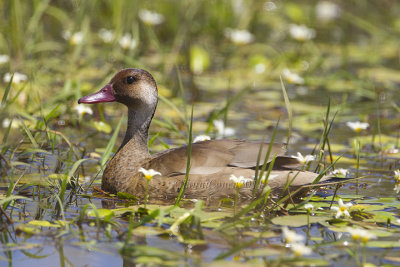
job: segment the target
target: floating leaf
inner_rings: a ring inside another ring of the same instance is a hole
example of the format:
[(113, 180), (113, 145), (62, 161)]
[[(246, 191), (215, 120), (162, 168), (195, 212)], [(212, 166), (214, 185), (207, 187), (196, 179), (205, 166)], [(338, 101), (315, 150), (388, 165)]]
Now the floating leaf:
[(58, 224), (53, 224), (48, 221), (37, 220), (33, 220), (28, 223), (30, 225), (31, 225), (43, 227), (60, 227), (60, 225)]
[(96, 215), (96, 211), (92, 209), (91, 210), (87, 210), (86, 213), (89, 217), (97, 217), (97, 215), (98, 213), (98, 217), (104, 219), (110, 219), (114, 214), (112, 210), (106, 209), (97, 209), (97, 213)]
[(93, 124), (94, 127), (97, 131), (107, 133), (107, 134), (111, 132), (112, 131), (112, 127), (108, 124), (102, 121), (97, 121), (93, 122)]
[[(287, 216), (282, 216), (273, 218), (272, 221), (274, 224), (286, 226), (298, 227), (307, 225), (307, 219), (308, 215), (291, 215)], [(330, 219), (330, 217), (320, 216), (309, 216), (309, 221), (310, 223), (314, 223), (323, 222), (329, 219)]]

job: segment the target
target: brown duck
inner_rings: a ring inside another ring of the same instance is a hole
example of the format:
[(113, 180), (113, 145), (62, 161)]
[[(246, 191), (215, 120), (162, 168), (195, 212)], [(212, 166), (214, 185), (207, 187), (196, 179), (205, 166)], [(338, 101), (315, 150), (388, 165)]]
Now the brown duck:
[[(102, 178), (102, 189), (110, 193), (125, 192), (141, 197), (145, 195), (146, 180), (138, 168), (153, 169), (161, 173), (161, 176), (155, 176), (150, 182), (149, 196), (155, 198), (176, 197), (185, 179), (187, 155), (187, 146), (171, 149), (151, 155), (148, 149), (148, 129), (156, 109), (158, 98), (156, 82), (150, 73), (141, 69), (131, 68), (119, 71), (106, 86), (96, 93), (80, 98), (78, 103), (96, 103), (117, 101), (127, 106), (128, 110), (128, 122), (125, 137), (115, 156), (109, 161)], [(191, 165), (190, 173), (184, 197), (189, 198), (216, 198), (233, 197), (237, 191), (235, 185), (230, 179), (231, 174), (253, 179), (255, 172), (259, 150), (261, 143), (251, 142), (240, 140), (209, 140), (192, 144)], [(277, 154), (275, 163), (268, 182), (274, 194), (280, 194), (287, 184), (291, 183), (288, 190), (311, 184), (318, 175), (307, 171), (299, 171), (291, 168), (301, 166), (295, 158), (285, 156), (285, 149), (283, 145), (273, 144), (271, 155)], [(240, 190), (241, 197), (252, 197), (253, 182), (247, 182)], [(269, 144), (263, 144), (263, 154), (261, 158), (264, 159)], [(325, 183), (331, 181), (331, 178), (325, 176), (319, 181)]]

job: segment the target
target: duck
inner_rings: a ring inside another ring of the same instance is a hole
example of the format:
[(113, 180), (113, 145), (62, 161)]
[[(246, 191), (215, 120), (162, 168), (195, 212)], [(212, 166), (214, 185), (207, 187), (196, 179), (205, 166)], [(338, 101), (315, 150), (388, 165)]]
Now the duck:
[[(149, 128), (158, 103), (158, 91), (156, 81), (148, 71), (137, 68), (127, 68), (119, 71), (102, 89), (97, 92), (83, 97), (78, 100), (79, 104), (91, 104), (107, 102), (119, 102), (127, 107), (128, 118), (125, 136), (119, 148), (107, 165), (103, 173), (101, 189), (107, 192), (115, 194), (119, 192), (129, 193), (139, 198), (145, 197), (146, 185), (146, 179), (140, 169), (152, 169), (160, 173), (149, 181), (148, 198), (176, 198), (185, 180), (188, 154), (188, 145), (170, 149), (154, 154), (150, 154), (148, 147)], [(217, 140), (209, 140), (192, 143), (191, 148), (190, 169), (184, 194), (184, 198), (191, 199), (218, 199), (234, 197), (238, 189), (232, 180), (232, 176), (248, 178), (239, 191), (240, 198), (254, 198), (254, 177), (256, 172), (258, 155), (261, 149), (261, 159), (265, 158), (270, 144), (262, 142), (230, 139), (221, 139)], [(274, 196), (282, 196), (294, 190), (312, 185), (315, 179), (319, 179), (318, 184), (327, 184), (336, 177), (321, 176), (309, 171), (301, 170), (302, 165), (296, 158), (286, 155), (286, 146), (282, 144), (272, 144), (270, 156), (267, 161), (271, 161), (275, 154), (275, 161), (267, 183)], [(258, 195), (262, 192), (263, 183), (259, 183), (261, 187), (256, 189)]]

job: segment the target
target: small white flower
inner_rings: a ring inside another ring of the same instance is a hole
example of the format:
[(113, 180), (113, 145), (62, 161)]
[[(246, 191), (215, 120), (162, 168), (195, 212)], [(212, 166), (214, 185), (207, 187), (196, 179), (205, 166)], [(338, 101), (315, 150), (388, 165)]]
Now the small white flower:
[(395, 183), (394, 190), (395, 191), (397, 192), (395, 193), (399, 193), (400, 191), (400, 183)]
[(314, 206), (310, 203), (308, 203), (304, 205), (304, 208), (309, 211), (313, 210), (314, 208)]
[[(22, 125), (21, 121), (17, 119), (13, 119), (12, 123), (11, 128), (15, 128), (14, 129), (18, 128)], [(11, 120), (7, 118), (5, 118), (2, 123), (2, 127), (4, 128), (8, 128), (10, 126)]]
[(357, 121), (355, 122), (346, 122), (346, 125), (350, 128), (357, 133), (368, 128), (369, 127), (369, 123), (364, 123)]
[(292, 38), (298, 41), (302, 41), (301, 42), (313, 39), (314, 38), (316, 34), (315, 30), (307, 27), (308, 26), (302, 25), (290, 24), (289, 32)]
[(345, 204), (343, 203), (342, 199), (339, 199), (338, 202), (339, 207), (332, 207), (331, 209), (338, 211), (335, 217), (338, 218), (342, 216), (343, 215), (345, 215), (345, 217), (350, 217), (350, 212), (349, 214), (348, 209), (353, 205), (350, 202)]
[(92, 109), (89, 107), (85, 105), (77, 105), (72, 109), (75, 110), (79, 115), (83, 115), (87, 113), (88, 114), (92, 115), (93, 113)]
[[(27, 80), (27, 75), (17, 72), (14, 73), (12, 84), (18, 84), (22, 82)], [(9, 83), (11, 79), (12, 75), (11, 73), (6, 73), (3, 78), (3, 81), (7, 83)]]
[(220, 139), (224, 137), (232, 136), (235, 134), (235, 130), (234, 129), (229, 127), (225, 127), (224, 121), (222, 120), (215, 120), (214, 119), (213, 124), (217, 131), (217, 139)]
[(261, 74), (265, 72), (266, 68), (265, 64), (263, 63), (259, 63), (254, 66), (254, 70), (257, 74)]
[(385, 154), (396, 154), (400, 152), (400, 149), (394, 148), (389, 148), (384, 150), (380, 153)]
[(79, 178), (79, 182), (83, 184), (85, 184), (89, 182), (90, 182), (91, 178), (90, 176), (84, 176), (80, 175)]
[(253, 34), (252, 34), (246, 30), (242, 30), (227, 28), (224, 33), (227, 38), (229, 39), (234, 43), (238, 45), (242, 45), (250, 43), (254, 40), (254, 38)]
[(295, 256), (300, 257), (304, 255), (308, 255), (312, 253), (312, 249), (309, 247), (300, 243), (292, 243), (290, 246), (291, 249), (295, 255)]
[(84, 34), (81, 32), (76, 32), (72, 34), (70, 31), (64, 31), (62, 34), (62, 36), (64, 39), (69, 41), (71, 45), (76, 45), (81, 44), (84, 38)]
[(293, 84), (297, 84), (299, 85), (304, 84), (304, 78), (302, 78), (299, 74), (291, 72), (289, 69), (285, 68), (282, 73), (284, 78), (286, 79), (288, 83)]
[(272, 11), (277, 9), (277, 7), (275, 3), (271, 1), (268, 1), (263, 4), (263, 9), (267, 11)]
[(267, 173), (265, 173), (262, 178), (261, 181), (261, 182), (265, 184), (266, 182), (274, 179), (280, 175), (274, 174), (270, 174), (267, 180)]
[(119, 39), (119, 43), (122, 48), (126, 50), (130, 49), (130, 50), (134, 49), (137, 45), (137, 41), (134, 39), (132, 39), (132, 37), (130, 33), (126, 33)]
[(150, 181), (153, 177), (153, 176), (158, 175), (162, 176), (161, 175), (161, 173), (157, 171), (153, 170), (155, 169), (150, 169), (148, 170), (143, 168), (139, 168), (139, 170), (138, 171), (144, 174), (146, 180)]
[(199, 135), (198, 137), (197, 135), (193, 141), (193, 143), (204, 141), (211, 140), (210, 136), (204, 135)]
[(341, 11), (340, 7), (336, 4), (330, 1), (320, 1), (316, 6), (315, 10), (316, 12), (316, 16), (318, 20), (328, 22), (326, 21), (331, 21), (339, 17), (341, 12)]
[(102, 28), (103, 29), (100, 29), (98, 34), (99, 38), (103, 40), (104, 43), (111, 43), (114, 39), (115, 37), (113, 31)]
[(286, 243), (291, 244), (302, 242), (304, 240), (304, 236), (300, 235), (299, 235), (294, 231), (288, 229), (286, 226), (282, 228), (282, 232)]
[(140, 10), (139, 13), (139, 17), (143, 22), (144, 23), (148, 25), (158, 25), (164, 22), (164, 16), (158, 13), (148, 10)]
[(340, 168), (335, 170), (329, 173), (332, 175), (340, 175), (346, 177), (348, 172), (348, 170), (346, 169)]
[(353, 239), (353, 240), (358, 241), (365, 243), (369, 241), (371, 239), (375, 239), (376, 237), (377, 236), (373, 234), (366, 230), (359, 228), (346, 227), (346, 231), (350, 233)]
[(311, 161), (315, 160), (315, 156), (311, 155), (306, 155), (305, 157), (299, 152), (297, 152), (297, 156), (293, 156), (293, 155), (290, 157), (295, 158), (301, 163), (304, 164), (306, 164)]
[(400, 182), (400, 169), (396, 170), (394, 172), (394, 177), (397, 182)]
[(3, 54), (1, 55), (0, 56), (0, 64), (3, 64), (9, 62), (9, 56), (4, 54)]
[(236, 176), (232, 174), (230, 177), (230, 180), (234, 182), (237, 188), (241, 188), (244, 184), (244, 183), (252, 181), (251, 179), (245, 178), (242, 176), (236, 177)]

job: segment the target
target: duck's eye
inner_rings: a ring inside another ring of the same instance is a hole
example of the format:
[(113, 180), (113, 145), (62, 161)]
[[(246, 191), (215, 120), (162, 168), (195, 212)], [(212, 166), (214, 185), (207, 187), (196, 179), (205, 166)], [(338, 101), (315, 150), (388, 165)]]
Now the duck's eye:
[(129, 84), (131, 84), (135, 82), (136, 81), (135, 77), (131, 76), (129, 76), (126, 78), (126, 82)]

